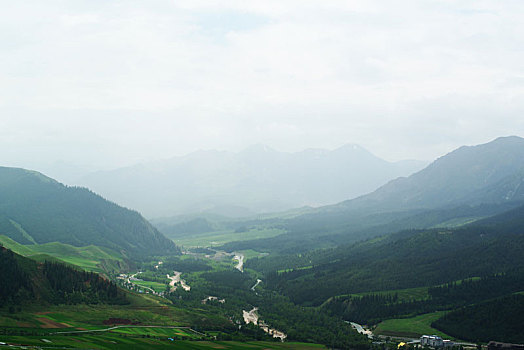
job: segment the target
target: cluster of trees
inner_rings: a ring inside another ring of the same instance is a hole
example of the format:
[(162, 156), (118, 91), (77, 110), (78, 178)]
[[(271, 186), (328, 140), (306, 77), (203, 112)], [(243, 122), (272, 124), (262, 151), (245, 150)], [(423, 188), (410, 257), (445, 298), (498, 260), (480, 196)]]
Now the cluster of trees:
[(402, 317), (442, 310), (454, 309), (481, 302), (490, 299), (507, 295), (524, 290), (524, 274), (520, 271), (513, 271), (509, 273), (489, 276), (478, 279), (471, 279), (448, 283), (444, 285), (428, 288), (428, 296), (420, 299), (400, 300), (397, 294), (373, 294), (361, 296), (347, 296), (335, 297), (322, 306), (332, 314), (348, 320), (366, 324), (375, 324), (385, 319), (397, 317)]
[(417, 300), (399, 301), (397, 295), (369, 294), (371, 295), (357, 296), (335, 297), (325, 304), (323, 308), (332, 314), (340, 317), (346, 320), (363, 324), (375, 324), (381, 322), (382, 320), (399, 316), (409, 315), (413, 313), (422, 313), (432, 311), (432, 305), (423, 300)]
[(117, 287), (114, 283), (93, 272), (80, 271), (64, 264), (46, 261), (42, 263), (20, 256), (5, 248), (0, 246), (0, 295), (0, 306), (7, 305), (11, 306), (36, 301), (58, 304), (72, 304), (85, 303), (96, 304), (100, 303), (115, 304), (128, 304), (125, 292)]
[[(498, 225), (470, 226), (458, 229), (441, 229), (404, 231), (378, 239), (330, 250), (291, 255), (284, 257), (266, 257), (247, 262), (245, 266), (264, 272), (266, 285), (288, 296), (297, 304), (318, 306), (334, 295), (340, 295), (437, 285), (474, 276), (484, 276), (509, 271), (514, 268), (524, 268), (524, 231), (517, 231), (513, 226)], [(284, 266), (287, 261), (290, 267)]]
[(288, 340), (292, 340), (325, 344), (334, 348), (351, 349), (369, 349), (369, 342), (367, 337), (356, 332), (346, 323), (332, 316), (328, 313), (321, 309), (304, 307), (296, 305), (287, 298), (277, 293), (269, 291), (262, 291), (260, 300), (258, 306), (263, 319), (273, 327), (287, 334)]
[(118, 288), (116, 284), (101, 277), (100, 275), (93, 272), (79, 271), (66, 265), (58, 263), (45, 261), (43, 265), (42, 271), (50, 286), (52, 291), (50, 301), (57, 304), (78, 304), (80, 303), (93, 304), (105, 303), (110, 304), (127, 304), (128, 302), (124, 291)]
[(200, 259), (182, 259), (178, 257), (170, 257), (164, 261), (162, 265), (158, 266), (160, 270), (171, 272), (175, 270), (178, 271), (191, 272), (204, 271), (208, 271), (212, 269), (212, 267), (204, 261)]
[(492, 340), (513, 343), (524, 343), (524, 312), (524, 295), (518, 294), (513, 295), (489, 301), (475, 305), (464, 307), (449, 313), (432, 323), (432, 327), (442, 330), (445, 333), (458, 338), (476, 342), (488, 342)]
[[(287, 336), (287, 340), (319, 343), (340, 348), (366, 349), (370, 346), (368, 339), (354, 331), (349, 325), (338, 318), (334, 317), (324, 310), (297, 306), (286, 297), (272, 291), (268, 291), (258, 286), (256, 292), (250, 289), (256, 282), (256, 277), (246, 270), (243, 274), (236, 269), (215, 269), (202, 273), (184, 273), (184, 278), (192, 288), (190, 292), (186, 292), (179, 288), (174, 292), (166, 295), (175, 305), (188, 308), (200, 308), (206, 310), (206, 324), (204, 325), (207, 330), (213, 329), (213, 323), (220, 330), (230, 335), (223, 335), (223, 339), (271, 339), (259, 326), (246, 325), (242, 316), (242, 310), (250, 311), (254, 306), (259, 308), (260, 321), (265, 322), (269, 327), (284, 332)], [(214, 314), (227, 316), (233, 323), (229, 325), (218, 324), (210, 317)], [(224, 304), (217, 301), (208, 301), (202, 305), (202, 300), (208, 296), (214, 296), (225, 300)]]
[(0, 246), (0, 278), (2, 282), (0, 285), (0, 306), (17, 304), (24, 300), (31, 298), (33, 295), (29, 275), (22, 269), (16, 256), (12, 251)]

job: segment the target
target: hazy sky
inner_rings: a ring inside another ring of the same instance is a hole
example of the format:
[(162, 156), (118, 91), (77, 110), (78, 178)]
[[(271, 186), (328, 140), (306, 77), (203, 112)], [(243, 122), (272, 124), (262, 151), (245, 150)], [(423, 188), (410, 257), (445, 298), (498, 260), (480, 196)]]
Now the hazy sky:
[(357, 143), (389, 161), (410, 158), (430, 160), (463, 144), (479, 144), (503, 135), (524, 135), (524, 0), (401, 1), (273, 0), (254, 1), (146, 0), (0, 1), (0, 164), (31, 167), (40, 162), (65, 161), (112, 168), (152, 158), (165, 158), (201, 149), (237, 150), (259, 142), (285, 152), (309, 148), (335, 148), (345, 143)]

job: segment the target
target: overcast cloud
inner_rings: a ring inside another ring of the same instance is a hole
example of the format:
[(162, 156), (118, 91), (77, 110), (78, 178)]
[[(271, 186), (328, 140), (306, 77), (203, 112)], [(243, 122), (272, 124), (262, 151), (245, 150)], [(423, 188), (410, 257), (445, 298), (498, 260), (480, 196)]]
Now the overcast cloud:
[(115, 167), (149, 159), (165, 158), (201, 149), (237, 150), (259, 142), (287, 152), (313, 147), (334, 148), (346, 143), (357, 143), (387, 160), (414, 159), (431, 160), (463, 144), (483, 143), (502, 135), (524, 135), (524, 0), (402, 1), (323, 1), (292, 0), (236, 1), (162, 0), (0, 1), (0, 164), (34, 167), (43, 162), (64, 161), (99, 167)]

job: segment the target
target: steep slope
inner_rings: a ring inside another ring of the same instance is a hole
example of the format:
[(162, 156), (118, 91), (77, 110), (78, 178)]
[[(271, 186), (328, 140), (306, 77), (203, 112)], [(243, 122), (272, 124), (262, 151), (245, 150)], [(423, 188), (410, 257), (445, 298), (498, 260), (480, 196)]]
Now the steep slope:
[(311, 149), (296, 153), (279, 152), (265, 146), (260, 145), (251, 147), (239, 153), (211, 151), (200, 151), (181, 157), (104, 172), (94, 173), (79, 182), (119, 204), (138, 209), (148, 217), (170, 216), (195, 212), (208, 212), (235, 217), (264, 212), (274, 212), (307, 205), (316, 206), (334, 203), (366, 193), (399, 176), (406, 176), (422, 168), (424, 162), (408, 161), (393, 163), (382, 160), (357, 145), (348, 145), (332, 151)]
[(25, 244), (59, 242), (77, 246), (95, 245), (134, 255), (165, 254), (176, 254), (180, 251), (174, 244), (160, 233), (138, 213), (121, 207), (104, 199), (85, 188), (67, 187), (39, 173), (21, 169), (0, 167), (0, 232), (20, 243)]
[(384, 210), (396, 210), (418, 208), (436, 208), (466, 204), (471, 205), (483, 203), (499, 203), (524, 200), (524, 139), (516, 136), (499, 138), (489, 143), (476, 146), (462, 147), (438, 159), (427, 167), (407, 178), (397, 179), (380, 188), (372, 193), (359, 198), (341, 203), (330, 209), (353, 210), (357, 209)]

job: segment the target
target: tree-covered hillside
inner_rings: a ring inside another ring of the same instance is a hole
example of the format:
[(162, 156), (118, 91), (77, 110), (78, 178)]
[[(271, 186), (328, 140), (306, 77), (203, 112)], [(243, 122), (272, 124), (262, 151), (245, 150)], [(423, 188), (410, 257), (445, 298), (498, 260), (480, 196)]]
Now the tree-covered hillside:
[(478, 342), (488, 342), (492, 340), (496, 340), (510, 343), (524, 343), (524, 295), (520, 294), (513, 295), (462, 308), (447, 314), (433, 323), (433, 326), (451, 335), (461, 339)]
[(100, 197), (87, 189), (65, 186), (39, 173), (22, 169), (0, 167), (0, 233), (10, 237), (19, 243), (28, 244), (54, 242), (60, 242), (77, 246), (95, 245), (109, 248), (136, 256), (148, 254), (178, 254), (179, 250), (174, 243), (161, 234), (138, 213), (119, 206)]
[(127, 302), (125, 292), (118, 288), (114, 283), (103, 278), (96, 273), (81, 271), (60, 263), (50, 262), (37, 263), (36, 261), (23, 257), (5, 248), (0, 246), (0, 285), (0, 307), (7, 305), (11, 307), (18, 304), (36, 302), (41, 303), (64, 304), (76, 304), (80, 303), (95, 304), (101, 303), (114, 304), (122, 304)]
[(524, 206), (485, 221), (454, 229), (445, 228), (403, 231), (376, 239), (339, 247), (335, 249), (283, 256), (274, 258), (268, 257), (249, 260), (245, 266), (265, 272), (267, 284), (289, 296), (297, 303), (319, 305), (332, 296), (370, 291), (375, 291), (433, 285), (475, 276), (485, 276), (524, 267)]

